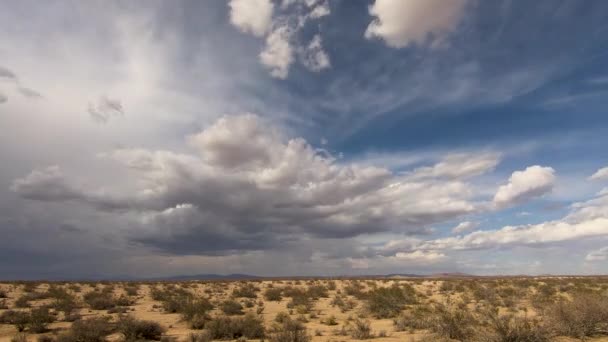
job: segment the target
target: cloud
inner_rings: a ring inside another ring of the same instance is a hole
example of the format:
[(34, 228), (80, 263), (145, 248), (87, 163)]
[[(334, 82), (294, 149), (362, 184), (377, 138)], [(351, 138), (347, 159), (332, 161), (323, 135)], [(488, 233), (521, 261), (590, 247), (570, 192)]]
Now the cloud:
[(13, 81), (17, 81), (17, 77), (15, 73), (8, 69), (4, 67), (0, 66), (0, 80), (3, 79), (7, 79)]
[(95, 121), (99, 123), (106, 123), (113, 117), (119, 116), (123, 116), (124, 112), (122, 104), (119, 100), (110, 98), (106, 96), (101, 96), (96, 103), (89, 103), (87, 110), (91, 118)]
[(608, 180), (608, 167), (604, 167), (596, 171), (593, 175), (589, 177), (589, 180), (599, 181), (602, 180)]
[(399, 252), (395, 254), (395, 258), (401, 260), (419, 262), (436, 262), (440, 261), (447, 256), (444, 254), (432, 251), (424, 251), (418, 250), (413, 252)]
[(387, 252), (402, 252), (407, 253), (415, 251), (423, 251), (444, 252), (458, 250), (481, 250), (522, 246), (532, 247), (549, 245), (571, 241), (608, 236), (608, 195), (605, 194), (588, 201), (574, 204), (570, 213), (561, 219), (534, 224), (515, 226), (508, 226), (495, 230), (476, 231), (463, 236), (450, 237), (424, 241), (417, 239), (394, 240), (375, 250), (379, 254), (384, 256)]
[[(273, 4), (269, 1), (261, 1), (265, 3), (256, 5), (256, 1), (233, 0), (228, 4), (231, 8), (231, 22), (245, 33), (249, 33), (261, 38), (265, 37), (265, 44), (258, 56), (260, 63), (269, 70), (271, 76), (280, 79), (284, 79), (288, 77), (290, 67), (297, 60), (296, 52), (302, 64), (311, 71), (317, 72), (330, 67), (329, 57), (322, 47), (320, 34), (316, 34), (310, 42), (304, 46), (300, 42), (299, 33), (309, 21), (319, 19), (330, 14), (328, 1), (318, 5), (317, 1), (303, 2), (304, 6), (298, 1), (283, 1), (280, 7), (280, 11), (273, 17)], [(263, 8), (261, 16), (259, 12), (258, 5)]]
[(323, 49), (322, 45), (321, 36), (318, 34), (313, 37), (313, 38), (309, 44), (303, 52), (303, 58), (302, 62), (309, 70), (317, 72), (330, 67), (331, 65), (329, 58), (327, 54)]
[(460, 223), (450, 231), (452, 231), (452, 233), (458, 234), (468, 232), (472, 230), (473, 230), (479, 226), (478, 222), (465, 221)]
[(18, 90), (24, 97), (31, 99), (35, 99), (42, 98), (42, 95), (38, 92), (32, 89), (24, 87), (19, 87)]
[(604, 247), (597, 250), (592, 251), (587, 254), (585, 258), (586, 261), (592, 261), (590, 262), (597, 261), (604, 261), (608, 260), (608, 247)]
[(245, 33), (249, 33), (262, 38), (269, 30), (271, 26), (274, 6), (271, 0), (232, 0), (229, 2), (230, 10), (230, 19), (231, 23)]
[(2, 93), (0, 91), (0, 104), (4, 103), (8, 101), (8, 97)]
[[(133, 179), (124, 179), (126, 183), (135, 185), (136, 189), (116, 187), (114, 191), (108, 191), (110, 184), (95, 188), (82, 185), (64, 175), (58, 167), (43, 169), (14, 181), (12, 189), (24, 198), (42, 201), (83, 203), (101, 211), (118, 211), (129, 214), (131, 225), (142, 227), (135, 230), (131, 240), (178, 254), (189, 253), (206, 254), (238, 249), (253, 250), (280, 245), (303, 236), (319, 238), (343, 238), (392, 231), (404, 234), (428, 234), (428, 226), (474, 212), (478, 204), (470, 200), (472, 192), (468, 184), (450, 179), (409, 180), (379, 167), (337, 164), (335, 159), (325, 153), (320, 154), (302, 138), (286, 139), (281, 132), (252, 114), (222, 117), (198, 134), (189, 137), (188, 142), (197, 151), (196, 155), (140, 149), (120, 149), (99, 155), (104, 160), (119, 162), (127, 167)], [(215, 247), (200, 241), (221, 241)]]
[(487, 152), (488, 153), (474, 153), (476, 154), (462, 153), (452, 154), (445, 157), (438, 163), (429, 167), (422, 167), (414, 170), (409, 176), (413, 178), (422, 178), (429, 177), (455, 179), (464, 179), (474, 177), (494, 170), (501, 158), (500, 154)]
[(441, 41), (457, 27), (464, 14), (464, 10), (467, 4), (467, 0), (452, 0), (448, 1), (438, 0), (376, 0), (369, 9), (369, 13), (375, 18), (369, 25), (365, 33), (365, 38), (382, 38), (390, 47), (402, 48), (414, 43), (423, 44), (429, 41), (436, 42)]
[(20, 194), (23, 198), (37, 200), (65, 201), (79, 198), (79, 191), (75, 189), (68, 183), (59, 167), (55, 166), (50, 166), (40, 170), (34, 170), (24, 178), (16, 179), (11, 187), (11, 190)]
[(522, 171), (516, 171), (510, 176), (508, 184), (500, 186), (494, 197), (493, 202), (497, 207), (502, 208), (524, 202), (533, 198), (539, 197), (548, 193), (552, 190), (555, 182), (555, 172), (552, 168), (535, 165), (529, 167)]
[(290, 65), (293, 63), (294, 57), (294, 51), (290, 43), (292, 31), (287, 25), (276, 27), (266, 38), (266, 44), (259, 56), (261, 63), (269, 69), (272, 76), (281, 79), (287, 78)]

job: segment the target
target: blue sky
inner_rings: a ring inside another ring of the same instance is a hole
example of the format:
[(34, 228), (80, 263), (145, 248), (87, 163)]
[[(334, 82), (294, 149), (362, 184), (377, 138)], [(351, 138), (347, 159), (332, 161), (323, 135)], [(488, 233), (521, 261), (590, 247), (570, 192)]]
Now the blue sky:
[(608, 241), (608, 130), (606, 110), (608, 83), (608, 3), (600, 1), (369, 0), (214, 0), (206, 1), (72, 2), (0, 1), (0, 156), (0, 234), (0, 274), (7, 278), (145, 276), (200, 273), (251, 273), (263, 275), (302, 275), (459, 272), (479, 274), (607, 273)]

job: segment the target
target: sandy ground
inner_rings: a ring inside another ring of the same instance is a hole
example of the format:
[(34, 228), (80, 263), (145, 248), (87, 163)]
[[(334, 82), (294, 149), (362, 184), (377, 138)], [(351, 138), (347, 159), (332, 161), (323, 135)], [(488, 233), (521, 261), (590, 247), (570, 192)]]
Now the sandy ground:
[[(372, 330), (375, 336), (371, 341), (419, 341), (429, 333), (421, 330), (403, 332), (395, 331), (392, 319), (375, 319), (365, 312), (365, 303), (351, 296), (345, 296), (345, 287), (350, 284), (351, 280), (335, 280), (336, 288), (329, 291), (329, 298), (320, 298), (314, 302), (313, 309), (303, 316), (308, 320), (305, 325), (313, 341), (353, 341), (352, 337), (339, 334), (340, 329), (355, 317), (362, 317), (370, 320)], [(138, 294), (131, 297), (135, 303), (128, 308), (128, 313), (138, 319), (156, 321), (168, 330), (164, 335), (184, 342), (190, 334), (198, 331), (189, 328), (188, 322), (183, 321), (180, 315), (175, 313), (164, 313), (161, 302), (153, 300), (150, 294), (152, 286), (165, 286), (170, 283), (159, 284), (138, 284)], [(407, 283), (413, 286), (418, 293), (424, 294), (425, 301), (429, 303), (451, 302), (460, 300), (469, 294), (456, 291), (442, 291), (442, 284), (454, 280), (434, 280), (414, 281), (400, 279), (396, 280), (358, 280), (365, 290), (375, 287), (387, 287), (397, 284)], [(284, 298), (278, 302), (264, 300), (263, 291), (268, 288), (289, 286), (306, 289), (313, 281), (275, 280), (251, 282), (260, 289), (256, 299), (252, 299), (255, 305), (243, 311), (258, 312), (259, 303), (263, 301), (263, 310), (261, 314), (267, 327), (271, 326), (278, 312), (291, 313), (287, 306), (290, 299)], [(212, 301), (217, 303), (230, 298), (232, 292), (236, 287), (241, 286), (244, 282), (190, 282), (173, 284), (179, 286), (186, 284), (186, 289), (199, 296), (209, 297)], [(7, 298), (3, 299), (7, 307), (17, 310), (30, 310), (28, 309), (15, 309), (15, 301), (25, 293), (23, 284), (5, 283), (0, 285), (0, 291), (6, 292)], [(85, 293), (92, 291), (95, 287), (102, 288), (108, 284), (92, 284), (74, 283), (54, 285), (66, 289), (81, 302)], [(351, 310), (343, 312), (337, 307), (331, 305), (331, 301), (338, 293), (358, 304)], [(9, 341), (18, 333), (14, 325), (0, 324), (0, 341)], [(526, 299), (520, 298), (512, 312), (536, 315), (535, 310)], [(49, 331), (44, 335), (55, 335), (69, 328), (72, 323), (60, 321), (49, 324)], [(77, 309), (84, 319), (97, 316), (108, 315), (107, 310), (91, 310), (83, 304), (83, 308)], [(115, 298), (126, 294), (122, 282), (113, 285)], [(51, 304), (51, 299), (29, 301), (32, 308)], [(36, 285), (35, 292), (44, 292), (49, 288), (49, 284), (41, 283)], [(330, 326), (323, 323), (332, 315), (338, 324)], [(28, 334), (28, 341), (36, 341), (40, 334)], [(122, 339), (118, 333), (107, 337), (109, 341)], [(608, 341), (608, 336), (589, 339), (589, 341)], [(221, 310), (214, 308), (210, 315), (221, 314)], [(556, 341), (576, 341), (575, 339), (557, 338)], [(73, 284), (80, 288), (80, 292), (73, 292)], [(300, 315), (292, 310), (291, 318), (296, 318)], [(319, 280), (315, 284), (327, 284), (326, 280)], [(244, 303), (249, 299), (241, 298), (237, 301)], [(467, 306), (474, 308), (474, 301)], [(7, 310), (0, 308), (0, 315)], [(499, 309), (506, 312), (507, 308)]]

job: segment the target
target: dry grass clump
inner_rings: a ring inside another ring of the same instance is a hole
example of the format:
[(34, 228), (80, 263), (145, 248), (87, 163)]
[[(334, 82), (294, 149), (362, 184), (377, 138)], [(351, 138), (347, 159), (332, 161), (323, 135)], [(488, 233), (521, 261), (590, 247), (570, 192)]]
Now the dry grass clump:
[(546, 342), (550, 341), (551, 335), (547, 329), (537, 320), (534, 320), (527, 317), (523, 317), (512, 315), (500, 315), (495, 311), (486, 314), (489, 331), (478, 333), (479, 337), (476, 339), (481, 342)]
[(374, 337), (371, 327), (371, 323), (369, 320), (365, 320), (357, 318), (348, 324), (347, 328), (346, 328), (352, 338), (361, 340), (366, 339), (370, 339)]

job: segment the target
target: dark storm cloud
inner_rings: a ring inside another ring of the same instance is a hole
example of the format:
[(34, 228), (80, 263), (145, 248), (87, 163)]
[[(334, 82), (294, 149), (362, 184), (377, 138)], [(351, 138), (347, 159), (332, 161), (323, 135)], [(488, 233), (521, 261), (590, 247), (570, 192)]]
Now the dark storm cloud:
[[(130, 240), (177, 254), (215, 255), (238, 250), (255, 250), (272, 249), (296, 237), (327, 238), (346, 238), (367, 234), (396, 231), (406, 234), (428, 234), (430, 225), (476, 211), (477, 204), (468, 200), (470, 187), (461, 181), (430, 175), (419, 180), (398, 176), (385, 169), (368, 166), (340, 165), (330, 156), (318, 153), (302, 139), (284, 139), (277, 129), (267, 125), (256, 115), (243, 115), (222, 118), (189, 140), (193, 148), (200, 152), (200, 156), (136, 149), (124, 149), (106, 153), (102, 157), (121, 163), (137, 174), (141, 188), (135, 192), (108, 192), (77, 185), (75, 180), (67, 178), (58, 167), (37, 170), (13, 183), (12, 189), (22, 197), (39, 201), (85, 203), (101, 211), (118, 210), (140, 219), (134, 221), (128, 235)], [(461, 155), (459, 164), (470, 162), (475, 173), (480, 175), (479, 157), (466, 158)], [(491, 170), (496, 162), (486, 165), (484, 170)]]

